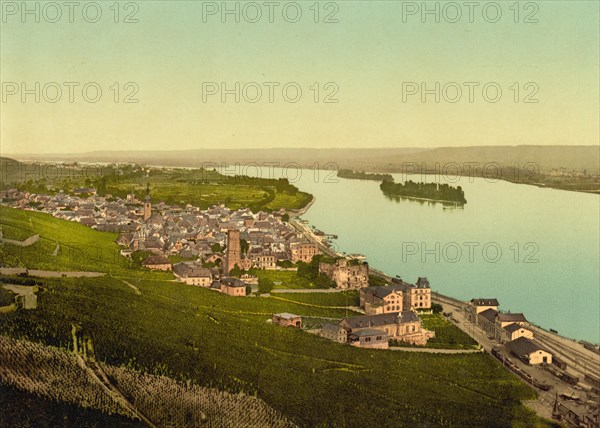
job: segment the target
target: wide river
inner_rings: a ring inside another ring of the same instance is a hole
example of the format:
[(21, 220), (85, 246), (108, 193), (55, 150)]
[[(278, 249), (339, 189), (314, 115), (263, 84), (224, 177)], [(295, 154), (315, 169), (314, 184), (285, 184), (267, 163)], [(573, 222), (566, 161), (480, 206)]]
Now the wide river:
[[(495, 297), (500, 301), (500, 310), (524, 313), (528, 320), (543, 327), (555, 329), (563, 336), (595, 342), (600, 342), (600, 197), (596, 195), (542, 188), (472, 177), (448, 178), (432, 175), (424, 177), (426, 181), (439, 181), (463, 188), (468, 203), (461, 209), (445, 208), (442, 204), (404, 199), (392, 200), (383, 195), (379, 188), (379, 182), (337, 178), (331, 171), (289, 170), (285, 172), (292, 183), (317, 197), (315, 203), (301, 218), (328, 234), (337, 234), (336, 249), (348, 253), (360, 253), (366, 256), (370, 266), (413, 283), (421, 276), (427, 277), (434, 291), (464, 300), (482, 297)], [(395, 181), (399, 182), (407, 176), (395, 175)], [(276, 169), (275, 177), (280, 177), (283, 171)], [(258, 175), (248, 168), (247, 175)], [(412, 180), (423, 181), (419, 174)]]

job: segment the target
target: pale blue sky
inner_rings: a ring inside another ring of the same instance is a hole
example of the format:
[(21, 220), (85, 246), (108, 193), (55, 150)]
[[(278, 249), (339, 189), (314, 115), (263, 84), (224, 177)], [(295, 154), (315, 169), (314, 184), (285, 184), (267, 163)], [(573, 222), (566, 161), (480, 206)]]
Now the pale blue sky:
[[(431, 15), (424, 24), (419, 14), (403, 17), (403, 9), (422, 2), (365, 1), (337, 2), (337, 23), (314, 23), (313, 1), (299, 2), (303, 15), (298, 23), (287, 23), (278, 7), (271, 24), (264, 5), (262, 21), (235, 23), (231, 15), (224, 24), (219, 15), (202, 17), (203, 4), (221, 6), (222, 2), (178, 1), (138, 1), (137, 23), (115, 23), (110, 1), (100, 3), (103, 14), (98, 24), (87, 23), (78, 9), (71, 24), (65, 8), (58, 24), (44, 20), (44, 1), (40, 3), (40, 24), (31, 15), (23, 23), (18, 10), (14, 16), (8, 3), (20, 6), (22, 2), (3, 2), (1, 41), (3, 96), (1, 122), (2, 153), (72, 152), (105, 149), (236, 147), (416, 147), (515, 144), (598, 144), (599, 10), (598, 1), (535, 1), (537, 23), (514, 22), (513, 1), (499, 2), (503, 15), (497, 23), (488, 23), (478, 7), (470, 24), (465, 7), (459, 23), (434, 22)], [(12, 83), (42, 86), (49, 82), (97, 82), (104, 92), (98, 103), (87, 103), (76, 89), (74, 102), (69, 104), (66, 86), (58, 103), (35, 102), (32, 94), (22, 104), (20, 93), (9, 95)], [(234, 102), (230, 95), (224, 104), (218, 94), (202, 101), (202, 82), (226, 83), (228, 87), (257, 81), (264, 90), (259, 102)], [(436, 102), (431, 94), (424, 104), (418, 94), (403, 101), (403, 82), (426, 83), (429, 88), (455, 81), (464, 91), (458, 103)], [(112, 83), (119, 82), (121, 102), (126, 93), (122, 85), (134, 81), (139, 88), (137, 104), (114, 103)], [(284, 101), (280, 87), (293, 81), (304, 91), (297, 104)], [(482, 98), (481, 86), (492, 81), (504, 91), (496, 104)], [(335, 104), (322, 103), (327, 81), (338, 86)], [(469, 103), (464, 82), (480, 82), (473, 103)], [(265, 82), (280, 82), (273, 103), (269, 103)], [(538, 103), (522, 102), (532, 88), (537, 88)], [(320, 102), (314, 103), (313, 82), (319, 82)], [(519, 103), (514, 102), (513, 82), (520, 82)], [(526, 2), (521, 2), (520, 22), (534, 6), (524, 10)], [(324, 17), (327, 2), (320, 2), (320, 20)], [(120, 20), (126, 14), (122, 1)], [(46, 9), (47, 17), (53, 17), (53, 10)]]

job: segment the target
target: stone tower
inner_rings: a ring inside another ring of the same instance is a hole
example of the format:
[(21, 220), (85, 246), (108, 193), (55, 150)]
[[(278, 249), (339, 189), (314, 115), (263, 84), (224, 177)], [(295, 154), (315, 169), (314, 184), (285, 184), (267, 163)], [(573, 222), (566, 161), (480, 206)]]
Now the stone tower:
[(152, 209), (151, 198), (149, 194), (148, 194), (145, 199), (144, 206), (144, 221), (148, 220), (151, 216), (152, 214)]
[(241, 259), (240, 230), (228, 230), (227, 249), (226, 259), (226, 263), (224, 267), (225, 273), (228, 274), (234, 267), (237, 263), (240, 267)]

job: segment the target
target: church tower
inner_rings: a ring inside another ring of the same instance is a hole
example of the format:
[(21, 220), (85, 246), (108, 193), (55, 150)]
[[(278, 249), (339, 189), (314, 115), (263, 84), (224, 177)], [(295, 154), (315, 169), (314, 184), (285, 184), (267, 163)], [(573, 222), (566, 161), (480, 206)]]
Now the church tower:
[(149, 194), (148, 194), (145, 199), (144, 206), (144, 221), (146, 221), (151, 217), (152, 213), (152, 209), (151, 198)]
[(226, 255), (225, 274), (227, 274), (234, 268), (236, 264), (240, 267), (241, 259), (241, 253), (240, 234), (240, 230), (228, 230), (228, 234)]

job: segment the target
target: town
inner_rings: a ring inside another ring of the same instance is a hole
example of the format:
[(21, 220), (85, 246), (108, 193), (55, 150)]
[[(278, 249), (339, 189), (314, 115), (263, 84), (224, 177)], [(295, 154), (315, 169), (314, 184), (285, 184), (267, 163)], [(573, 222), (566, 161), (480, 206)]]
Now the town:
[[(465, 303), (433, 293), (426, 277), (418, 277), (414, 284), (370, 271), (368, 263), (358, 258), (335, 252), (323, 244), (323, 240), (292, 219), (285, 210), (254, 213), (247, 208), (232, 210), (221, 204), (204, 210), (191, 205), (181, 206), (153, 201), (148, 185), (146, 197), (139, 201), (132, 192), (124, 199), (98, 195), (95, 188), (77, 188), (68, 193), (38, 194), (11, 189), (0, 192), (2, 204), (10, 207), (44, 212), (60, 219), (76, 222), (96, 230), (118, 233), (119, 254), (130, 259), (140, 259), (140, 269), (171, 272), (176, 280), (187, 285), (201, 287), (236, 297), (261, 296), (258, 277), (250, 272), (263, 271), (297, 271), (300, 264), (316, 264), (321, 283), (337, 291), (357, 290), (359, 298), (358, 311), (364, 313), (322, 323), (317, 326), (307, 326), (302, 315), (284, 312), (274, 313), (269, 321), (278, 326), (297, 328), (342, 345), (378, 350), (399, 349), (403, 346), (424, 347), (436, 333), (424, 327), (421, 318), (425, 314), (431, 314), (436, 305), (444, 310), (444, 316), (476, 340), (480, 347), (494, 356), (506, 367), (542, 393), (540, 402), (547, 407), (548, 416), (578, 427), (597, 426), (599, 415), (597, 403), (600, 385), (597, 375), (597, 361), (584, 355), (575, 356), (573, 349), (527, 321), (523, 314), (501, 312), (496, 298), (477, 298)], [(3, 287), (15, 294), (14, 308), (33, 309), (37, 307), (36, 289), (14, 285)], [(373, 275), (379, 276), (381, 281), (375, 286), (371, 281)], [(591, 346), (588, 350), (597, 354), (597, 347)]]

